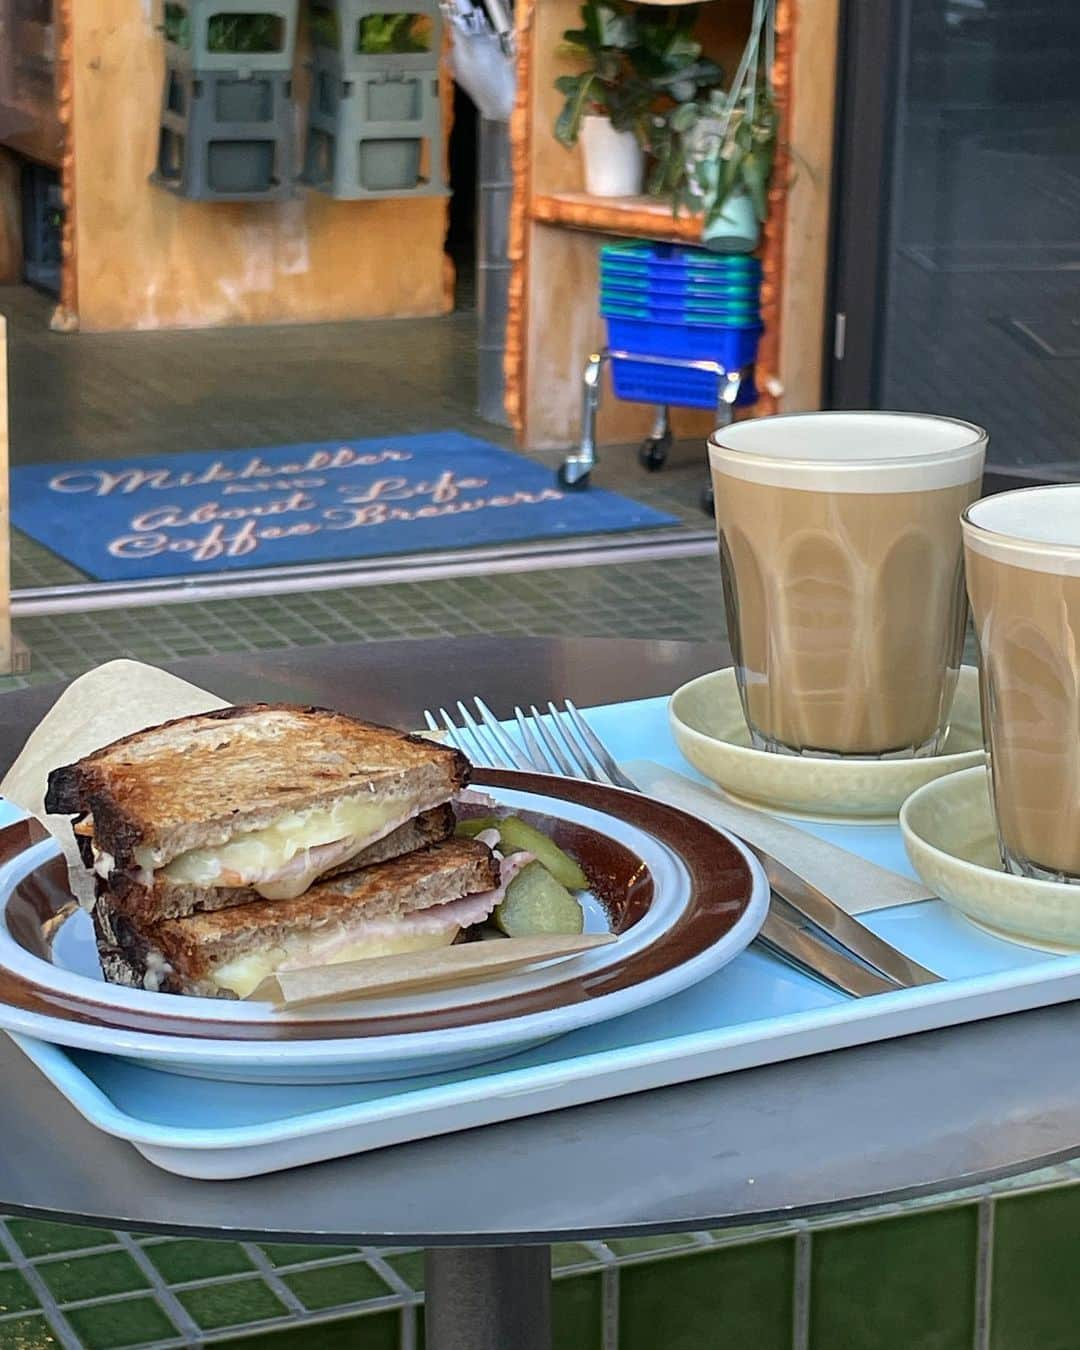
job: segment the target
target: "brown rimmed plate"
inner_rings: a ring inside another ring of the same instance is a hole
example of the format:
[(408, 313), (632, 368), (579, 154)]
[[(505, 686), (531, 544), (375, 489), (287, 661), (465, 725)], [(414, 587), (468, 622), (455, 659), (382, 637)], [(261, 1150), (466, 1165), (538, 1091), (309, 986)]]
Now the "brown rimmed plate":
[(460, 988), (281, 1015), (264, 1004), (184, 998), (107, 985), (100, 978), (86, 916), (75, 912), (57, 848), (36, 822), (23, 821), (0, 832), (0, 892), (5, 922), (0, 927), (0, 1027), (56, 1043), (136, 1058), (176, 1072), (251, 1081), (356, 1081), (442, 1071), (501, 1056), (566, 1032), (632, 1011), (681, 991), (725, 965), (754, 938), (766, 914), (769, 890), (758, 865), (737, 840), (684, 812), (633, 793), (582, 781), (483, 769), (473, 778), (504, 806), (536, 819), (582, 862), (616, 942), (560, 961)]

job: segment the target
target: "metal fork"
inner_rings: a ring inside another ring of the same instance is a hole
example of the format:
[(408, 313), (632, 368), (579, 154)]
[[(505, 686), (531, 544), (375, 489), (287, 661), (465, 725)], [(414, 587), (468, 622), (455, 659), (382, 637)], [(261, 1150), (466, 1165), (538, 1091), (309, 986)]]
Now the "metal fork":
[[(439, 708), (437, 717), (428, 709), (424, 715), (428, 729), (446, 734), (453, 744), (476, 762), (496, 767), (579, 778), (636, 791), (636, 786), (620, 767), (569, 698), (562, 711), (549, 701), (547, 721), (534, 704), (526, 712), (516, 706), (515, 721), (522, 743), (513, 738), (480, 697), (473, 699), (477, 717), (461, 700), (456, 704), (460, 726), (447, 708)], [(816, 925), (773, 889), (770, 910), (757, 941), (779, 959), (853, 997), (897, 990), (901, 985), (814, 929)]]

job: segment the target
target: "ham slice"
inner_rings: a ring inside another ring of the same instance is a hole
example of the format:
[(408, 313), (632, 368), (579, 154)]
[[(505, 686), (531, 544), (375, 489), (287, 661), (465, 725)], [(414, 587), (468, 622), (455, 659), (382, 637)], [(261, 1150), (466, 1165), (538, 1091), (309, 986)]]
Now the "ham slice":
[(375, 943), (411, 934), (423, 934), (456, 933), (462, 929), (485, 921), (505, 896), (506, 889), (521, 869), (536, 859), (532, 853), (522, 851), (500, 860), (500, 885), (494, 889), (400, 916), (390, 916), (357, 921), (322, 941), (313, 942), (305, 951), (302, 957), (283, 962), (279, 968), (285, 970), (332, 963), (337, 952), (368, 941)]

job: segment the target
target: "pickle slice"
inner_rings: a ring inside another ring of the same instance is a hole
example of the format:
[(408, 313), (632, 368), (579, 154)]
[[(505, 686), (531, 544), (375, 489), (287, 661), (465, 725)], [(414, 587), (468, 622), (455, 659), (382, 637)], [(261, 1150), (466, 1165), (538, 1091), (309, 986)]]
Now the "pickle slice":
[(562, 886), (571, 891), (588, 889), (588, 879), (579, 865), (546, 835), (531, 826), (516, 816), (509, 816), (497, 822), (505, 853), (524, 851), (530, 852)]
[(472, 838), (487, 829), (499, 829), (502, 823), (499, 818), (492, 816), (472, 818), (458, 821), (454, 832), (456, 836)]
[(584, 919), (582, 907), (575, 897), (551, 875), (538, 860), (527, 864), (508, 886), (505, 898), (496, 908), (493, 915), (496, 924), (508, 937), (525, 937), (546, 934), (576, 935), (583, 931)]

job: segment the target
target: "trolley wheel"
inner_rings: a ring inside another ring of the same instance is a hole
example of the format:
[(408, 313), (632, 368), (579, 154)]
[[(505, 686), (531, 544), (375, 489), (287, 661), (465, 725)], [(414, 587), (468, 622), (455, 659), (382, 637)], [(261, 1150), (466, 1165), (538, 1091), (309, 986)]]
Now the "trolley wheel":
[(580, 491), (589, 487), (591, 474), (587, 472), (579, 476), (571, 478), (568, 474), (566, 464), (559, 466), (557, 473), (557, 480), (560, 487), (570, 491)]
[(638, 457), (642, 466), (652, 472), (659, 470), (666, 461), (673, 442), (672, 432), (667, 431), (660, 437), (649, 437), (644, 440), (639, 448)]
[(706, 483), (701, 493), (700, 500), (701, 509), (706, 514), (712, 518), (715, 514), (714, 492), (711, 481)]

